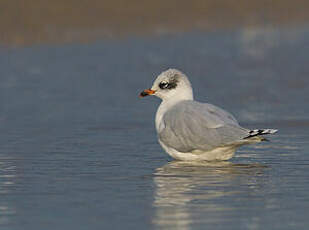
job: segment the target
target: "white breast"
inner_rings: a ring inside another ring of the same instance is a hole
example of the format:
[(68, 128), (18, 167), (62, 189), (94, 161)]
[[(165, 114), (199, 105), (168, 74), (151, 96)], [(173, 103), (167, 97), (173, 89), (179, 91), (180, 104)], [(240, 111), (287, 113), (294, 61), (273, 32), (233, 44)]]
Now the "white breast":
[(164, 124), (163, 117), (168, 108), (165, 103), (162, 102), (159, 107), (156, 114), (155, 120), (155, 124), (157, 133), (159, 133), (163, 130), (165, 126)]

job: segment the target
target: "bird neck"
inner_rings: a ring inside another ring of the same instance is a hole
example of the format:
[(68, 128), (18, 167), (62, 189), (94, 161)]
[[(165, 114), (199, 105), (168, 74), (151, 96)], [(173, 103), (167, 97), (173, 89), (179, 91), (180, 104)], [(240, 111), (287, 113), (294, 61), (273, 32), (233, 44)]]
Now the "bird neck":
[(193, 93), (192, 89), (185, 89), (187, 90), (178, 91), (178, 92), (173, 94), (169, 94), (167, 97), (163, 98), (162, 99), (161, 105), (166, 105), (171, 106), (181, 101), (186, 100), (193, 100)]

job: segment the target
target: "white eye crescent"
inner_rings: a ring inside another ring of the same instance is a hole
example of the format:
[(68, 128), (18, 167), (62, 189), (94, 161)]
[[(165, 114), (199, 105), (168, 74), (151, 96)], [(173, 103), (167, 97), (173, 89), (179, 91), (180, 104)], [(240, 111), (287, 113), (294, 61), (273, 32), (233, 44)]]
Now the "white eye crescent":
[(169, 83), (165, 81), (163, 81), (159, 83), (159, 88), (164, 89), (168, 87)]

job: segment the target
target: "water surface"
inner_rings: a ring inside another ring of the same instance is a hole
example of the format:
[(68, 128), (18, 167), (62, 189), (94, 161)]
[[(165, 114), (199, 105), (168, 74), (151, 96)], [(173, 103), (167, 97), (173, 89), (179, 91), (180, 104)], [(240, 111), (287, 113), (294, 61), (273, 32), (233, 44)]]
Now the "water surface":
[[(280, 28), (268, 27), (206, 32), (193, 31), (176, 35), (169, 35), (152, 38), (134, 36), (119, 40), (102, 40), (90, 44), (42, 45), (14, 48), (0, 48), (0, 88), (1, 102), (0, 125), (0, 225), (3, 230), (36, 229), (238, 229), (308, 229), (309, 185), (308, 98), (308, 28), (303, 26), (298, 28)], [(160, 147), (157, 142), (154, 126), (154, 117), (159, 100), (152, 98), (139, 99), (137, 95), (142, 89), (150, 87), (156, 75), (169, 67), (179, 68), (187, 74), (192, 82), (196, 99), (218, 105), (232, 112), (244, 126), (251, 128), (278, 128), (280, 133), (270, 138), (271, 142), (241, 148), (230, 162), (190, 165), (173, 161)]]

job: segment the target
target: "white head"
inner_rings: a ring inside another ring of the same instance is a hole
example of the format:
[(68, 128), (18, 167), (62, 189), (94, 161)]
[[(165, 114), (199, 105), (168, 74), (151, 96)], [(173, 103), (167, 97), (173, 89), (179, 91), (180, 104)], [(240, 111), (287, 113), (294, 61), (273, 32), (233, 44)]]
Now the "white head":
[(154, 82), (152, 87), (149, 89), (144, 90), (140, 95), (140, 97), (144, 97), (150, 95), (154, 95), (160, 98), (164, 101), (171, 100), (193, 100), (193, 93), (191, 85), (188, 79), (185, 74), (184, 75), (181, 71), (174, 69), (167, 69), (169, 70), (163, 72), (158, 76)]

